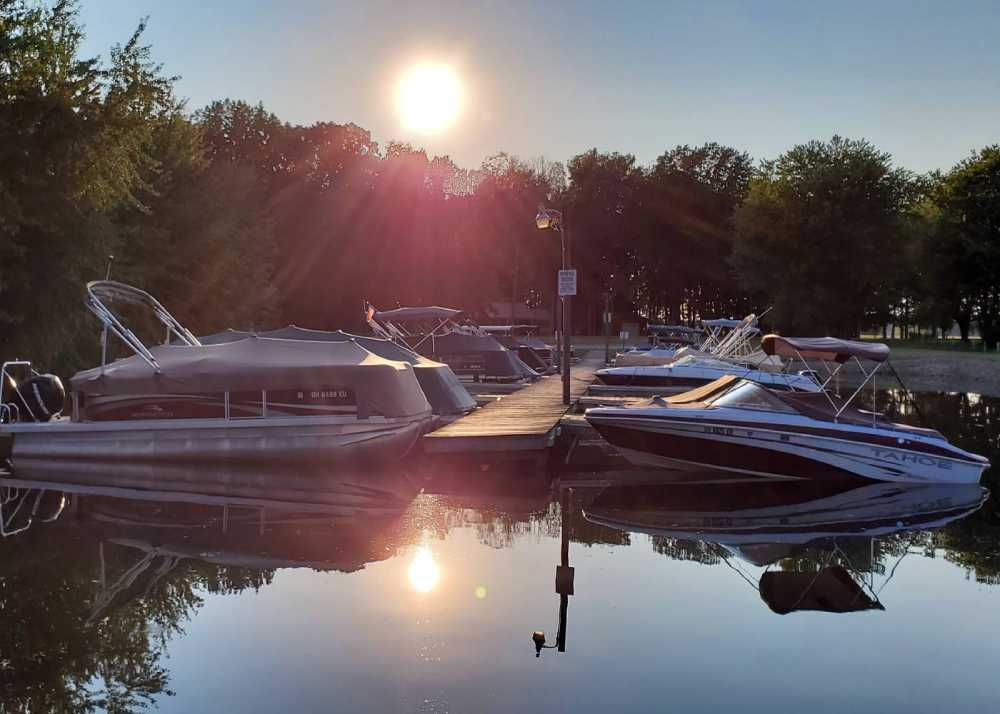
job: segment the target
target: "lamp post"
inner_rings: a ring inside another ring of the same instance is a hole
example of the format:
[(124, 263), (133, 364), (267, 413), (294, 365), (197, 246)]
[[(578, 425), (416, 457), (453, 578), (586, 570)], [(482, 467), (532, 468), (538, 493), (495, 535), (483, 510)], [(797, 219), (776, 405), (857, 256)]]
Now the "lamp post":
[[(570, 405), (570, 328), (571, 320), (569, 295), (560, 295), (562, 334), (562, 360), (563, 404)], [(536, 218), (536, 225), (539, 230), (554, 230), (559, 233), (561, 241), (561, 262), (562, 270), (568, 270), (568, 248), (569, 240), (562, 212), (540, 206)]]

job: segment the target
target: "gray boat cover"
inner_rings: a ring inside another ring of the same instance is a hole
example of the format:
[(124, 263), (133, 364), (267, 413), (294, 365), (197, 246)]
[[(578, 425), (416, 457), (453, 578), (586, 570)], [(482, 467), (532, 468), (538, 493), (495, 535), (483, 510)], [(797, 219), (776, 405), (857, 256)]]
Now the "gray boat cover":
[(518, 358), (535, 371), (543, 373), (548, 369), (548, 366), (538, 353), (521, 339), (516, 337), (505, 335), (492, 335), (495, 339), (508, 349), (517, 354)]
[(869, 343), (845, 340), (831, 337), (801, 338), (784, 337), (776, 334), (769, 334), (762, 338), (761, 348), (766, 354), (792, 358), (799, 355), (806, 359), (817, 359), (829, 362), (843, 363), (854, 357), (883, 363), (888, 358), (890, 351), (887, 345), (880, 343)]
[(431, 410), (410, 363), (384, 359), (353, 342), (299, 341), (250, 337), (233, 342), (197, 346), (166, 344), (149, 349), (161, 367), (159, 374), (137, 355), (125, 358), (104, 366), (79, 372), (71, 379), (72, 389), (77, 393), (93, 395), (215, 393), (226, 391), (282, 390), (343, 388), (353, 390), (360, 414), (393, 417), (413, 416)]
[[(274, 339), (299, 340), (325, 342), (342, 342), (353, 341), (382, 358), (395, 361), (407, 362), (413, 366), (417, 379), (435, 414), (460, 414), (474, 409), (478, 404), (448, 366), (425, 357), (386, 339), (356, 335), (342, 331), (324, 331), (291, 326), (257, 333), (259, 337)], [(244, 339), (255, 333), (229, 330), (198, 338), (203, 344), (217, 344)]]
[(504, 347), (495, 337), (457, 333), (451, 333), (445, 335), (408, 337), (407, 341), (418, 352), (441, 362), (451, 363), (464, 356), (475, 356), (482, 359), (487, 377), (502, 379), (512, 379), (535, 378), (538, 374), (521, 360), (516, 353)]
[(401, 321), (435, 319), (439, 320), (452, 319), (463, 312), (461, 310), (436, 306), (430, 306), (428, 307), (403, 307), (386, 311), (377, 311), (374, 316), (376, 320)]

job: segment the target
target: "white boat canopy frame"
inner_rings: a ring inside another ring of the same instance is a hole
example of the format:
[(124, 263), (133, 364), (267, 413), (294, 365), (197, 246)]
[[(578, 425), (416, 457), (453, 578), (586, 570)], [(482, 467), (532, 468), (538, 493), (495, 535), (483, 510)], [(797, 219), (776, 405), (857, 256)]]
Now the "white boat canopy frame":
[(155, 297), (140, 289), (117, 281), (104, 280), (89, 282), (86, 287), (86, 305), (103, 324), (101, 340), (102, 348), (101, 372), (107, 364), (107, 347), (108, 331), (112, 332), (159, 374), (162, 370), (155, 357), (142, 341), (115, 313), (107, 303), (115, 301), (149, 309), (152, 313), (166, 328), (165, 344), (169, 342), (175, 337), (185, 344), (192, 346), (202, 345), (197, 338), (175, 318), (169, 312)]
[[(412, 308), (404, 307), (386, 311), (380, 311), (366, 301), (364, 305), (366, 322), (376, 335), (399, 344), (414, 352), (425, 342), (431, 340), (432, 350), (436, 348), (435, 337), (453, 334), (463, 334), (483, 337), (490, 336), (488, 332), (476, 324), (461, 325), (456, 321), (459, 316), (465, 313), (461, 310), (436, 306)], [(418, 326), (419, 331), (415, 334), (406, 328), (405, 322)], [(423, 334), (420, 340), (412, 344), (406, 342), (405, 337), (413, 337)], [(427, 326), (432, 326), (428, 331)]]
[[(880, 367), (887, 362), (890, 351), (888, 346), (882, 343), (866, 343), (829, 337), (811, 338), (793, 338), (770, 334), (761, 339), (761, 347), (766, 354), (799, 359), (807, 370), (813, 370), (807, 359), (813, 359), (821, 362), (827, 372), (826, 379), (820, 384), (822, 392), (836, 411), (834, 419), (838, 419), (868, 383), (872, 382), (873, 410), (873, 426), (877, 423), (878, 415), (875, 409), (876, 385), (874, 378)], [(827, 391), (828, 384), (837, 377), (845, 364), (851, 361), (857, 365), (863, 376), (862, 382), (846, 401), (839, 407)], [(862, 359), (875, 363), (871, 369), (865, 369)], [(835, 369), (830, 368), (830, 363), (838, 363)]]

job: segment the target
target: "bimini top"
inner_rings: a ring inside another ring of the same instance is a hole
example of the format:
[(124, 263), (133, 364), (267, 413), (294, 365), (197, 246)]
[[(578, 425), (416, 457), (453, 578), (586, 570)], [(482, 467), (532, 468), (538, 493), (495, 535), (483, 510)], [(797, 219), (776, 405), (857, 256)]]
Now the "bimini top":
[(416, 379), (413, 367), (405, 362), (385, 360), (353, 342), (298, 341), (249, 337), (239, 341), (210, 345), (161, 345), (149, 348), (160, 367), (159, 373), (137, 355), (119, 360), (105, 366), (79, 372), (71, 380), (74, 392), (95, 395), (159, 394), (197, 394), (239, 391), (321, 389), (345, 389), (353, 391), (360, 414), (380, 414), (387, 417), (412, 416), (431, 409)]
[(443, 320), (448, 319), (453, 319), (463, 312), (461, 310), (436, 306), (427, 307), (405, 307), (384, 311), (377, 311), (373, 317), (378, 320), (401, 321), (413, 321), (431, 319)]
[(701, 321), (704, 326), (712, 328), (716, 327), (731, 328), (739, 327), (744, 324), (744, 320), (736, 319), (706, 319)]
[(806, 359), (817, 359), (829, 362), (843, 363), (854, 357), (879, 362), (887, 361), (890, 351), (887, 345), (880, 343), (869, 343), (845, 340), (831, 337), (805, 338), (795, 338), (769, 334), (762, 338), (761, 347), (766, 354), (789, 358), (799, 356)]
[(683, 325), (662, 325), (648, 324), (647, 329), (650, 333), (659, 334), (668, 334), (672, 333), (683, 334), (691, 334), (696, 332), (700, 332), (700, 330)]

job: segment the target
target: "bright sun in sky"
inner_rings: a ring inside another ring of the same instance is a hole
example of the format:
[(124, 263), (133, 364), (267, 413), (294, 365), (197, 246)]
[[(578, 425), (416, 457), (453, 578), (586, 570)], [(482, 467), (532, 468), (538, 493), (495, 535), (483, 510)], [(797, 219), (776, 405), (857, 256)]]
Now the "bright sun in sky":
[(463, 95), (462, 86), (453, 68), (445, 64), (431, 63), (422, 63), (411, 67), (403, 74), (397, 86), (396, 97), (397, 110), (403, 125), (406, 129), (422, 133), (434, 133), (444, 130), (453, 124), (461, 111)]

